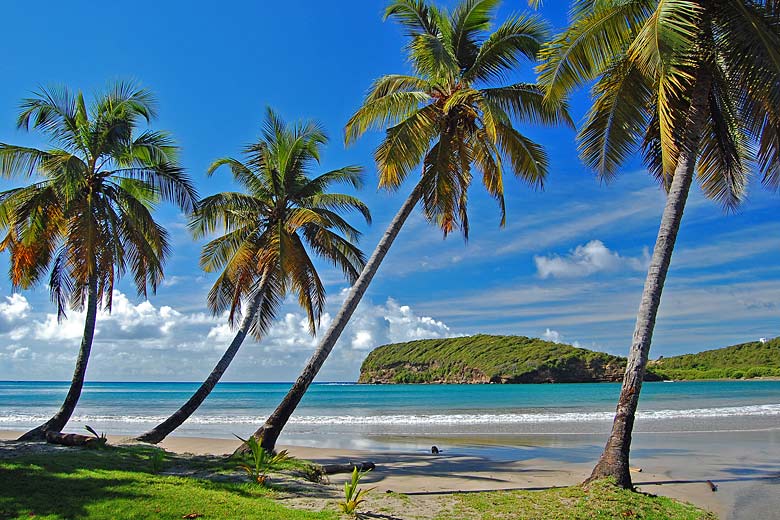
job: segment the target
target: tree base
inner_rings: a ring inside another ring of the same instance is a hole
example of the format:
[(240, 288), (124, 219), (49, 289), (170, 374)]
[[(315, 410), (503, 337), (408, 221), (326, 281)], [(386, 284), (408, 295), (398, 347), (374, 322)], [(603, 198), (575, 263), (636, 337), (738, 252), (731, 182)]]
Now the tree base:
[(159, 439), (159, 436), (154, 434), (154, 432), (148, 432), (134, 438), (135, 441), (147, 443), (155, 445), (162, 441), (164, 437)]
[(634, 490), (628, 466), (618, 462), (614, 463), (609, 463), (602, 458), (597, 464), (591, 474), (582, 484), (586, 485), (592, 482), (609, 478), (614, 479), (615, 485), (623, 489)]
[(47, 430), (45, 429), (46, 425), (41, 425), (27, 432), (18, 438), (17, 441), (46, 441), (46, 434)]

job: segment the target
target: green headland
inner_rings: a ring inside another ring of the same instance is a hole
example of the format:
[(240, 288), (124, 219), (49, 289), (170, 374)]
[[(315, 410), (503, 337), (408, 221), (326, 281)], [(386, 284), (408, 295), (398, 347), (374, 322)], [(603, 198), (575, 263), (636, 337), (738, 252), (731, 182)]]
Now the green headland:
[[(625, 358), (573, 346), (520, 336), (475, 335), (455, 338), (422, 340), (384, 345), (371, 352), (362, 365), (359, 382), (379, 384), (406, 383), (456, 383), (473, 384), (496, 383), (544, 383), (621, 381), (625, 367)], [(658, 359), (650, 362), (645, 380), (654, 381), (665, 379), (737, 379), (761, 377), (780, 377), (780, 337), (771, 340), (751, 342), (699, 353)]]

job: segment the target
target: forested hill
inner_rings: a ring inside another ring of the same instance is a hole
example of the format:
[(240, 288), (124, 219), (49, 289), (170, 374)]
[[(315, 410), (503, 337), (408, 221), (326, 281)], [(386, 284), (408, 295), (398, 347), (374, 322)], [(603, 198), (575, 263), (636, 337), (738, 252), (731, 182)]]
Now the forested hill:
[[(625, 358), (533, 338), (510, 336), (477, 335), (457, 338), (423, 340), (385, 345), (372, 351), (362, 365), (359, 383), (518, 383), (622, 381)], [(650, 362), (645, 379), (649, 381), (664, 379), (716, 379), (727, 378), (780, 377), (780, 337), (763, 342), (752, 342), (699, 353), (665, 358)]]
[(712, 379), (731, 378), (735, 379), (761, 377), (780, 377), (780, 337), (763, 342), (756, 341), (698, 353), (665, 358), (650, 362), (649, 368), (669, 379)]
[[(625, 359), (607, 354), (522, 336), (502, 336), (478, 335), (457, 338), (422, 340), (381, 346), (372, 351), (362, 365), (359, 382), (366, 383), (525, 383), (622, 381)], [(651, 373), (647, 380), (659, 379)]]

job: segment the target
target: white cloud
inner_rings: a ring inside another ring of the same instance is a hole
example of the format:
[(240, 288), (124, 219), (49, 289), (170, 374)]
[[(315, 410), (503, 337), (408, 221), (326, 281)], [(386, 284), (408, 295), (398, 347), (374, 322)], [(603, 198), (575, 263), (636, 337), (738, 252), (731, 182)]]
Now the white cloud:
[(578, 348), (582, 345), (577, 341), (569, 341), (565, 339), (564, 335), (557, 331), (547, 328), (542, 336), (544, 340), (559, 344), (568, 344)]
[(24, 296), (15, 292), (14, 294), (5, 297), (6, 302), (0, 302), (0, 318), (7, 322), (13, 322), (27, 317), (28, 313), (32, 307)]
[(645, 249), (643, 256), (638, 258), (622, 257), (608, 248), (599, 240), (593, 240), (585, 244), (578, 246), (566, 256), (552, 255), (534, 257), (538, 275), (543, 278), (554, 277), (568, 278), (583, 277), (599, 272), (613, 272), (628, 269), (639, 271), (645, 270), (649, 261), (649, 251)]
[(555, 343), (562, 343), (562, 335), (557, 331), (547, 328), (541, 339)]
[(351, 343), (353, 349), (362, 350), (372, 348), (374, 341), (373, 337), (370, 331), (361, 330), (355, 333)]
[[(149, 301), (132, 302), (124, 293), (114, 291), (112, 312), (99, 310), (89, 375), (97, 379), (137, 379), (196, 380), (206, 376), (236, 333), (227, 323), (227, 315), (215, 317), (200, 312), (186, 313), (167, 305), (158, 307)], [(13, 342), (0, 352), (0, 379), (9, 376), (52, 379), (69, 377), (84, 327), (85, 312), (69, 312), (67, 319), (58, 322), (56, 314), (36, 315), (25, 298), (17, 295), (2, 304), (11, 309), (5, 316), (31, 316), (23, 322), (17, 320), (0, 334)], [(446, 324), (427, 316), (419, 316), (409, 307), (389, 298), (384, 304), (376, 305), (366, 299), (359, 306), (334, 350), (334, 362), (328, 363), (324, 377), (337, 377), (341, 380), (355, 379), (360, 364), (370, 350), (384, 343), (454, 335)], [(231, 379), (256, 380), (291, 380), (296, 376), (320, 340), (310, 334), (307, 317), (289, 302), (285, 307), (293, 310), (280, 316), (259, 343), (248, 337), (230, 371)], [(331, 325), (331, 314), (326, 312), (321, 319), (318, 337)], [(340, 304), (346, 293), (342, 292), (328, 308), (333, 311)], [(37, 356), (43, 363), (23, 362)]]

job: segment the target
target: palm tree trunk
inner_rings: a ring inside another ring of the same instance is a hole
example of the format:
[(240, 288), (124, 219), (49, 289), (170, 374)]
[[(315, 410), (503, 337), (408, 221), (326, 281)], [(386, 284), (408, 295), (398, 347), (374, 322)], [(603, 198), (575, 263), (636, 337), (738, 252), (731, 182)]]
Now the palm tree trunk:
[(633, 488), (629, 468), (629, 456), (634, 422), (661, 297), (694, 172), (701, 134), (705, 121), (711, 85), (711, 76), (704, 68), (698, 75), (686, 124), (686, 134), (673, 176), (645, 283), (626, 369), (610, 437), (600, 458), (587, 482), (608, 477), (614, 477), (618, 486), (628, 489)]
[(263, 300), (263, 286), (261, 285), (258, 289), (250, 304), (233, 340), (210, 374), (188, 401), (167, 419), (149, 431), (139, 436), (136, 440), (156, 444), (160, 442), (189, 418), (199, 407), (208, 396), (222, 377), (237, 353), (248, 333), (254, 318)]
[[(260, 441), (263, 448), (270, 452), (274, 451), (277, 440), (281, 432), (332, 350), (364, 294), (395, 239), (420, 198), (422, 190), (418, 183), (391, 222), (349, 293), (334, 321), (298, 378), (282, 401), (262, 426), (252, 435)], [(246, 444), (236, 450), (237, 454), (246, 450)]]
[(70, 418), (79, 400), (85, 379), (85, 375), (93, 341), (97, 316), (98, 296), (98, 277), (94, 275), (89, 278), (88, 283), (87, 311), (85, 319), (85, 327), (74, 373), (69, 390), (61, 407), (57, 413), (45, 423), (31, 430), (19, 437), (19, 441), (44, 440), (46, 431), (60, 432), (65, 426)]

